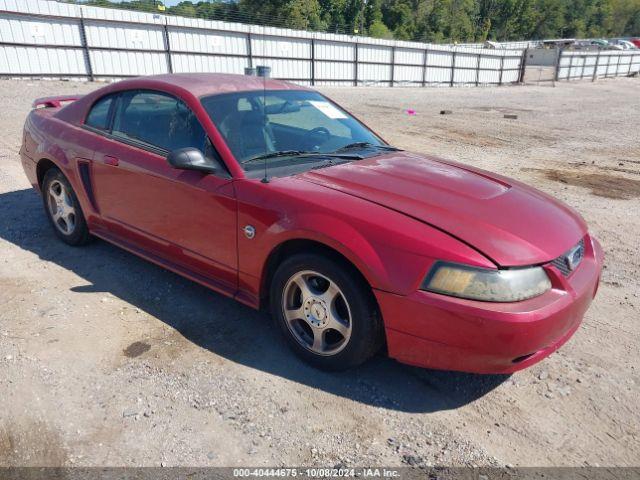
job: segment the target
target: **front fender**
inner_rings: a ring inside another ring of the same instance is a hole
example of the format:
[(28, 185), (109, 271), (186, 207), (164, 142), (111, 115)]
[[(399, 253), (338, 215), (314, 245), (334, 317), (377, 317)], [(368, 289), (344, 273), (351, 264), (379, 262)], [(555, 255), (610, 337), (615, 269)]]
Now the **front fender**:
[[(370, 284), (380, 285), (389, 283), (385, 263), (381, 257), (380, 253), (362, 233), (343, 219), (334, 217), (325, 213), (314, 212), (313, 213), (288, 216), (273, 224), (265, 233), (265, 238), (268, 244), (269, 253), (264, 257), (267, 258), (280, 245), (290, 240), (308, 240), (323, 244), (344, 256), (360, 271)], [(264, 264), (258, 276), (263, 277), (265, 264)]]
[[(466, 263), (491, 268), (495, 265), (475, 250), (445, 233), (410, 217), (362, 199), (293, 178), (274, 180), (266, 185), (258, 181), (244, 180), (236, 182), (236, 193), (238, 200), (238, 262), (242, 284), (252, 283), (258, 285), (265, 274), (268, 257), (279, 245), (289, 240), (309, 240), (323, 244), (343, 255), (358, 269), (373, 288), (403, 295), (416, 290), (434, 261), (445, 260)], [(249, 240), (242, 232), (246, 224), (255, 227), (255, 236)], [(259, 287), (240, 285), (255, 294), (259, 293)]]

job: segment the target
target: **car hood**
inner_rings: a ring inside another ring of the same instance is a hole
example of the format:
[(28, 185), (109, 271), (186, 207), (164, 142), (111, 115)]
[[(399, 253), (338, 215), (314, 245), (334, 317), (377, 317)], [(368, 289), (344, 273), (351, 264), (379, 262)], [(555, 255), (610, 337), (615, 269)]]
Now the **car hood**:
[(403, 152), (395, 152), (372, 158), (312, 171), (299, 175), (300, 179), (367, 200), (409, 216), (442, 230), (477, 249), (499, 266), (520, 266), (544, 263), (558, 257), (578, 242), (586, 233), (586, 226), (580, 215), (568, 206), (537, 190), (510, 179), (474, 168), (435, 158)]

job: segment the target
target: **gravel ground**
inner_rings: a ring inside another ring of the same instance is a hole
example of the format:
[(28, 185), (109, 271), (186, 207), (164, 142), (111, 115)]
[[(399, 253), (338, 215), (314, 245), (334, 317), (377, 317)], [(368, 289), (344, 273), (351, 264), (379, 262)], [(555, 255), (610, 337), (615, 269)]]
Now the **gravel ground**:
[(100, 241), (78, 250), (57, 242), (45, 219), (38, 196), (30, 190), (18, 160), (22, 124), (34, 97), (92, 90), (100, 84), (45, 81), (0, 80), (0, 162), (0, 465), (99, 466), (366, 465), (515, 465), (520, 466), (637, 465), (640, 455), (639, 348), (640, 202), (639, 79), (613, 79), (604, 81), (538, 86), (464, 89), (323, 89), (395, 145), (468, 163), (523, 180), (577, 207), (603, 244), (607, 257), (600, 293), (573, 340), (541, 364), (511, 376), (482, 376), (424, 370), (401, 365), (380, 355), (359, 369), (337, 374), (320, 373), (302, 364), (287, 350), (265, 316)]

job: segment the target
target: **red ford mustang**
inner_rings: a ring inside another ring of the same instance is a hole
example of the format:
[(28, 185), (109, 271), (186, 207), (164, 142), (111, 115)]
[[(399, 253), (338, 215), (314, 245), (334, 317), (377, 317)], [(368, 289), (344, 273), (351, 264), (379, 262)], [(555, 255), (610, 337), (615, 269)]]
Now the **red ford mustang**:
[(58, 237), (70, 245), (80, 245), (97, 236), (255, 308), (268, 307), (291, 347), (306, 360), (320, 368), (341, 369), (359, 364), (385, 346), (390, 357), (424, 367), (487, 373), (512, 372), (533, 364), (556, 350), (575, 332), (598, 287), (604, 253), (580, 217), (573, 209), (519, 182), (468, 166), (395, 149), (337, 104), (313, 90), (283, 82), (239, 75), (191, 74), (138, 78), (109, 85), (83, 97), (37, 99), (25, 125), (20, 157), (31, 184), (42, 193), (46, 213)]

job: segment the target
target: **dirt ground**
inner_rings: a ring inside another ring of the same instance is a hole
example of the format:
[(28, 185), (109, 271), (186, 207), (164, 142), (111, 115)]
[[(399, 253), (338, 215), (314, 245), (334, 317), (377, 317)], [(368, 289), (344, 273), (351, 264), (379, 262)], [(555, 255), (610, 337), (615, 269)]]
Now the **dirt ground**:
[(38, 196), (30, 190), (18, 160), (22, 124), (34, 97), (92, 90), (101, 84), (43, 81), (0, 80), (0, 386), (0, 465), (100, 466), (367, 465), (408, 465), (638, 466), (640, 457), (639, 342), (640, 284), (640, 106), (640, 79), (611, 79), (606, 81), (522, 87), (437, 89), (369, 88), (323, 89), (395, 145), (461, 161), (526, 181), (579, 209), (606, 250), (606, 264), (599, 293), (576, 336), (558, 352), (536, 366), (511, 376), (481, 376), (416, 369), (379, 356), (360, 368), (339, 374), (323, 374), (302, 364), (289, 352), (266, 317), (99, 240), (85, 248), (70, 248), (57, 241), (46, 221)]

